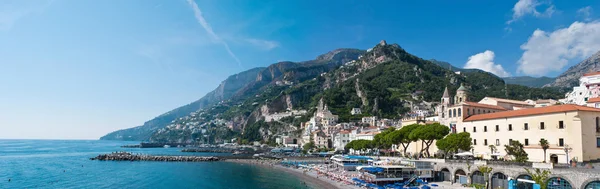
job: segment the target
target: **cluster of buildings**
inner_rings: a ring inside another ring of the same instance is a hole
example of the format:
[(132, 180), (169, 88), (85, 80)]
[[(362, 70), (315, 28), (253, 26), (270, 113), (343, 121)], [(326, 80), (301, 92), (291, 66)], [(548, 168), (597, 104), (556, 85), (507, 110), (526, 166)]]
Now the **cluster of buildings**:
[[(580, 80), (580, 85), (565, 95), (565, 99), (543, 99), (522, 101), (491, 97), (486, 97), (477, 102), (469, 102), (469, 89), (465, 86), (461, 85), (452, 96), (446, 87), (438, 105), (431, 112), (424, 108), (416, 107), (401, 120), (379, 119), (373, 116), (363, 117), (359, 121), (351, 123), (338, 123), (338, 116), (331, 113), (323, 102), (320, 102), (314, 115), (309, 121), (301, 125), (304, 131), (301, 139), (283, 139), (277, 140), (288, 146), (300, 146), (307, 143), (312, 142), (319, 148), (332, 148), (342, 151), (349, 142), (360, 139), (371, 140), (384, 129), (391, 127), (400, 128), (404, 125), (433, 123), (438, 122), (449, 127), (452, 133), (467, 132), (471, 134), (473, 150), (469, 153), (485, 159), (509, 159), (504, 146), (516, 140), (523, 144), (530, 161), (537, 162), (568, 163), (572, 160), (581, 161), (594, 161), (600, 159), (600, 71), (584, 75)], [(411, 154), (419, 153), (424, 146), (419, 141), (409, 145), (407, 152)], [(541, 139), (548, 141), (549, 146), (545, 154), (540, 144)], [(361, 115), (363, 111), (359, 108), (353, 108), (350, 113), (354, 115)], [(433, 144), (430, 148), (431, 154), (439, 151)], [(394, 146), (395, 151), (403, 151), (402, 146)]]
[[(509, 158), (506, 154), (504, 146), (516, 140), (523, 144), (524, 150), (528, 153), (529, 161), (535, 162), (568, 163), (572, 161), (594, 161), (600, 159), (600, 108), (600, 100), (598, 90), (600, 82), (600, 73), (586, 74), (580, 79), (581, 85), (574, 88), (574, 91), (566, 94), (566, 98), (557, 101), (552, 99), (519, 101), (515, 100), (487, 97), (478, 102), (468, 102), (468, 89), (462, 85), (456, 92), (454, 98), (450, 96), (446, 87), (437, 112), (441, 124), (449, 126), (452, 133), (467, 132), (471, 135), (473, 149), (471, 153), (484, 159)], [(540, 143), (541, 138), (548, 141), (549, 147), (545, 154)]]

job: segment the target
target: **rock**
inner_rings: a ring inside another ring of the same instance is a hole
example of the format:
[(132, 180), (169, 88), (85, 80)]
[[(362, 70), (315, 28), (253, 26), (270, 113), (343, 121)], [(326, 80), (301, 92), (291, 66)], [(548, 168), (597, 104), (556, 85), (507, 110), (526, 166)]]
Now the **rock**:
[(381, 40), (379, 44), (379, 45), (383, 46), (387, 45), (386, 41), (385, 40)]

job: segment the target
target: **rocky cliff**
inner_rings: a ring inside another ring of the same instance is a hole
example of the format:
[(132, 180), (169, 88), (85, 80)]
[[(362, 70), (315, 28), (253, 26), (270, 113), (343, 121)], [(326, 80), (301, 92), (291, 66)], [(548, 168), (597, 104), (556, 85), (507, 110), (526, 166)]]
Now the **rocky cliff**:
[(579, 63), (571, 67), (566, 71), (560, 75), (552, 82), (548, 84), (544, 85), (544, 87), (550, 87), (571, 88), (579, 85), (579, 79), (583, 74), (594, 71), (600, 71), (600, 51)]

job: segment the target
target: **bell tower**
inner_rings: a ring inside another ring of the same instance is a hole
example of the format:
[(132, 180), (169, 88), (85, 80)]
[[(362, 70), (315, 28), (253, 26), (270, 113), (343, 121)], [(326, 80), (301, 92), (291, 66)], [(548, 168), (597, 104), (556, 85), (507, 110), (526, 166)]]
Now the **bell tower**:
[(461, 82), (461, 86), (457, 89), (456, 94), (456, 95), (454, 100), (456, 105), (457, 104), (464, 102), (467, 102), (468, 100), (468, 90)]

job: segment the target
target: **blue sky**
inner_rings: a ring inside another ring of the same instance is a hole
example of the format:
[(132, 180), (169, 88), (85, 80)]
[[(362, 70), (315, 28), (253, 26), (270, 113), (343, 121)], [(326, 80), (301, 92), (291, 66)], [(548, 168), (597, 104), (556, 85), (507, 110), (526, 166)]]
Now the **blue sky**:
[(390, 43), (396, 43), (419, 57), (448, 61), (458, 67), (480, 68), (504, 76), (555, 76), (600, 49), (600, 25), (597, 20), (600, 9), (600, 1), (552, 1), (532, 0), (510, 1), (359, 1), (338, 0), (324, 1), (272, 1), (136, 0), (25, 0), (0, 0), (0, 117), (0, 138), (41, 138), (92, 139), (114, 130), (138, 125), (162, 113), (195, 100), (214, 88), (228, 76), (244, 70), (285, 60), (298, 61), (311, 59), (336, 48), (370, 48), (383, 39)]

